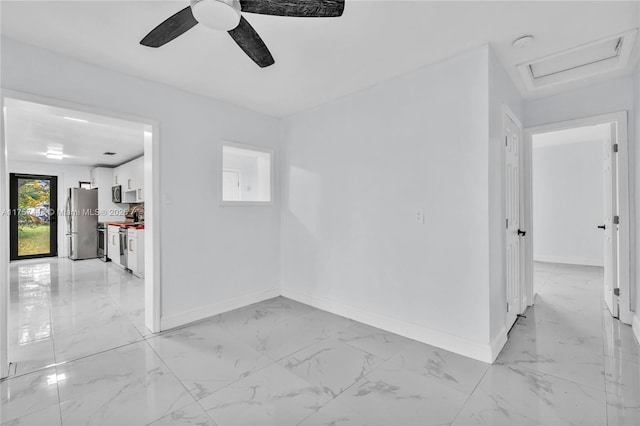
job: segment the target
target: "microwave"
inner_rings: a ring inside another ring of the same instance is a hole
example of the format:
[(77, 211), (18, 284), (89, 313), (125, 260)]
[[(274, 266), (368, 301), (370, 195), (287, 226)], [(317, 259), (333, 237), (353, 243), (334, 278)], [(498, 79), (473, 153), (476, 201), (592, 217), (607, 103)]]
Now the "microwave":
[(112, 202), (115, 203), (122, 203), (122, 196), (121, 185), (117, 185), (112, 187)]

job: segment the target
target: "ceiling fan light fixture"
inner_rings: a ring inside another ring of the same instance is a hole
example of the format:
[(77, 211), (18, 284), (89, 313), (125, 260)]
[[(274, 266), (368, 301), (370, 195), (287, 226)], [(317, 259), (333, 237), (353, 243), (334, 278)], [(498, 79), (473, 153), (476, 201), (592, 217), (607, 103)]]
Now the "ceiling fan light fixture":
[(241, 15), (240, 13), (241, 9), (239, 0), (191, 0), (191, 8), (195, 19), (200, 23), (212, 29), (223, 31), (228, 31), (237, 27), (240, 22)]

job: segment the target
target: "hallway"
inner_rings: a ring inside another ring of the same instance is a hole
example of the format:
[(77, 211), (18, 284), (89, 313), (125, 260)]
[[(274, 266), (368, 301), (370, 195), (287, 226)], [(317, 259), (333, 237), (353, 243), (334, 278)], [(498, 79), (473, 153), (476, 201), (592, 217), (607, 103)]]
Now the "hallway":
[[(601, 301), (602, 268), (536, 263), (537, 304), (515, 325), (508, 343), (494, 365), (489, 365), (398, 336), (280, 297), (154, 336), (136, 328), (138, 336), (130, 342), (117, 331), (127, 316), (136, 327), (135, 312), (126, 313), (126, 301), (140, 300), (139, 284), (111, 271), (108, 265), (77, 262), (69, 266), (65, 260), (13, 265), (11, 319), (21, 318), (17, 332), (37, 343), (38, 333), (49, 334), (56, 358), (54, 365), (1, 381), (1, 425), (65, 424), (140, 425), (253, 425), (346, 425), (517, 424), (640, 425), (640, 350), (630, 328), (611, 319)], [(69, 338), (56, 330), (55, 316), (68, 320), (59, 324), (85, 324), (78, 330), (87, 344), (80, 346), (100, 353), (69, 352), (57, 358), (59, 342)], [(47, 280), (51, 281), (52, 334), (38, 315), (47, 306)], [(115, 322), (115, 328), (93, 339), (85, 337), (94, 326)], [(106, 322), (91, 322), (91, 314), (99, 301), (114, 305), (96, 311)], [(102, 339), (122, 339), (114, 350), (100, 349)], [(24, 282), (23, 273), (33, 277), (28, 286), (16, 287), (14, 282)], [(39, 321), (40, 328), (29, 327), (30, 321)]]
[(612, 318), (608, 312), (602, 297), (603, 268), (547, 263), (535, 263), (535, 288), (537, 293), (534, 307), (527, 310), (524, 318), (520, 318), (511, 333), (507, 344), (496, 361), (467, 403), (456, 423), (513, 424), (585, 424), (640, 425), (640, 350), (631, 328)]

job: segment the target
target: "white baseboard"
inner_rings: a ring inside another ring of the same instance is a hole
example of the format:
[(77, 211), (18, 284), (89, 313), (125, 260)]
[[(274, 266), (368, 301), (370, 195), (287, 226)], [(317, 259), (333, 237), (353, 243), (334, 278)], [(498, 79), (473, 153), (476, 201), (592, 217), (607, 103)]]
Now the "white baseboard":
[(604, 259), (592, 258), (582, 258), (568, 257), (554, 256), (538, 255), (534, 255), (534, 261), (542, 262), (555, 263), (567, 264), (578, 265), (597, 266), (602, 267), (604, 266)]
[(502, 329), (494, 339), (491, 343), (491, 363), (495, 362), (496, 359), (507, 342), (508, 338), (508, 331), (506, 327), (503, 327)]
[(633, 314), (632, 329), (634, 333), (636, 339), (640, 344), (640, 319), (637, 314)]
[[(443, 332), (431, 329), (401, 320), (376, 314), (323, 298), (306, 295), (290, 289), (274, 289), (239, 297), (178, 314), (162, 317), (160, 322), (162, 331), (168, 330), (217, 315), (221, 313), (233, 310), (276, 297), (280, 295), (334, 314), (338, 315), (403, 336), (465, 356), (487, 363), (493, 363), (508, 340), (506, 327), (497, 335), (489, 345), (485, 345)], [(640, 329), (640, 321), (634, 316), (634, 330), (637, 336)]]
[(471, 358), (488, 363), (493, 362), (506, 341), (506, 331), (498, 336), (490, 345), (485, 345), (442, 332), (397, 319), (382, 316), (323, 298), (307, 295), (285, 288), (282, 292), (282, 296), (317, 308), (344, 317), (378, 328), (437, 347)]
[(281, 295), (280, 289), (274, 289), (251, 294), (220, 302), (185, 312), (164, 317), (161, 317), (160, 323), (162, 332), (163, 331), (181, 326), (226, 312), (276, 297)]

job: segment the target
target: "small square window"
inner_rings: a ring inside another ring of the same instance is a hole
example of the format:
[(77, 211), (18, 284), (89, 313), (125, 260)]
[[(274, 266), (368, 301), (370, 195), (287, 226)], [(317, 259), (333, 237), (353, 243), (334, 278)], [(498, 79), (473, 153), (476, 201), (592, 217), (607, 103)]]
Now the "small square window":
[(245, 145), (225, 143), (222, 148), (221, 203), (234, 205), (243, 204), (270, 203), (273, 197), (273, 154), (270, 150)]

